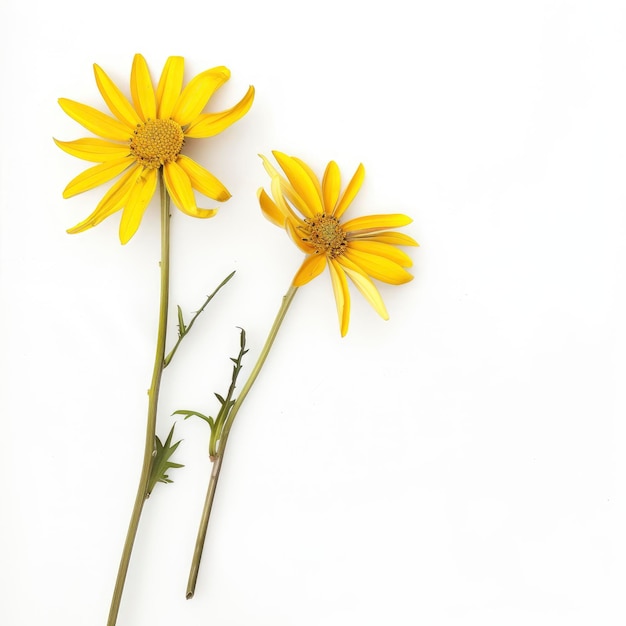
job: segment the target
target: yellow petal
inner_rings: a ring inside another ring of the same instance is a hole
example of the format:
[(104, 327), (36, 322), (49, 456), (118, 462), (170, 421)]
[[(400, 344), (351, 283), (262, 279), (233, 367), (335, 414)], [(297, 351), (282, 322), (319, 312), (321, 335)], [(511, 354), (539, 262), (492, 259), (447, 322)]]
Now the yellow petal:
[(196, 207), (190, 207), (188, 208), (181, 208), (180, 210), (188, 216), (201, 219), (205, 219), (213, 217), (218, 213), (218, 209), (204, 209)]
[(259, 156), (262, 160), (264, 168), (272, 180), (275, 176), (280, 176), (279, 172), (275, 169), (271, 162), (263, 155), (259, 154)]
[(180, 155), (176, 162), (189, 177), (192, 187), (204, 195), (215, 200), (222, 202), (227, 200), (232, 196), (226, 188), (216, 177), (207, 170), (188, 157)]
[(278, 208), (274, 202), (262, 188), (258, 190), (257, 195), (262, 212), (267, 219), (279, 227), (284, 227), (286, 218), (282, 212)]
[[(277, 206), (282, 213), (288, 218), (303, 225), (305, 224), (297, 215), (285, 199), (284, 194), (289, 192), (286, 190), (285, 185), (289, 186), (288, 182), (285, 180), (278, 174), (271, 179), (271, 191)], [(293, 194), (289, 194), (293, 202), (295, 193), (295, 191)], [(303, 206), (305, 204), (300, 201)], [(293, 203), (298, 206), (296, 202)]]
[(199, 138), (207, 138), (218, 134), (237, 121), (247, 113), (251, 106), (254, 99), (255, 90), (251, 85), (242, 100), (233, 107), (225, 111), (200, 115), (193, 121), (185, 132), (186, 137)]
[(341, 337), (347, 335), (350, 319), (350, 296), (347, 283), (346, 274), (339, 264), (334, 260), (330, 260), (328, 265), (330, 273), (333, 290), (335, 297), (340, 327)]
[(351, 237), (353, 241), (357, 241), (362, 238), (371, 241), (377, 241), (393, 245), (410, 246), (419, 246), (419, 243), (409, 236), (403, 233), (392, 231), (385, 231), (373, 235), (368, 233), (355, 235), (351, 232)]
[(195, 198), (189, 177), (181, 167), (175, 162), (166, 163), (163, 169), (164, 179), (168, 191), (174, 203), (182, 212), (193, 217), (202, 218), (208, 218), (213, 216), (217, 213), (217, 209), (199, 209), (196, 204)]
[(59, 101), (60, 106), (70, 117), (95, 134), (108, 139), (120, 141), (129, 141), (132, 133), (128, 126), (109, 116), (91, 107), (62, 97)]
[(289, 182), (277, 171), (266, 157), (259, 155), (262, 159), (264, 167), (272, 180), (271, 184), (272, 194), (279, 208), (284, 212), (286, 216), (292, 216), (294, 220), (299, 220), (295, 213), (286, 201), (286, 198), (299, 210), (302, 215), (309, 217), (313, 217), (313, 215), (305, 203), (295, 191)]
[(230, 71), (225, 67), (218, 67), (207, 70), (196, 76), (190, 81), (181, 94), (176, 103), (171, 114), (172, 119), (182, 126), (186, 126), (196, 119), (205, 107), (209, 100), (218, 88), (222, 86), (230, 77)]
[(352, 262), (368, 275), (383, 282), (391, 284), (403, 284), (412, 280), (413, 276), (398, 264), (386, 258), (376, 255), (349, 248), (344, 252), (344, 257)]
[(389, 316), (381, 296), (373, 282), (357, 267), (352, 264), (344, 257), (337, 258), (337, 260), (353, 283), (379, 315), (385, 320), (389, 319)]
[(133, 128), (142, 121), (130, 103), (104, 71), (98, 65), (94, 64), (94, 71), (97, 85), (100, 92), (107, 105), (111, 111), (120, 121)]
[(121, 144), (95, 138), (85, 138), (69, 142), (65, 142), (54, 139), (57, 146), (69, 154), (87, 161), (96, 162), (103, 162), (121, 158), (130, 155), (129, 144)]
[(292, 157), (295, 162), (304, 170), (315, 187), (320, 198), (322, 198), (322, 187), (319, 180), (317, 176), (310, 166), (300, 159), (296, 157)]
[(143, 172), (136, 180), (127, 199), (120, 223), (119, 232), (120, 240), (123, 245), (127, 243), (136, 232), (147, 207), (155, 192), (157, 183), (157, 170), (145, 168)]
[(410, 267), (414, 264), (411, 259), (406, 253), (392, 245), (384, 243), (368, 240), (350, 240), (348, 244), (348, 249), (364, 252), (385, 258), (396, 263), (402, 267)]
[(335, 209), (339, 196), (341, 184), (340, 170), (334, 161), (330, 161), (327, 166), (324, 175), (322, 184), (323, 192), (323, 198), (325, 213), (329, 215), (332, 215)]
[(345, 222), (342, 225), (345, 231), (350, 235), (357, 236), (364, 233), (371, 233), (384, 230), (389, 228), (393, 228), (405, 226), (411, 223), (412, 219), (403, 214), (380, 214), (358, 217)]
[[(293, 214), (295, 219), (301, 219), (295, 217), (296, 213), (292, 210), (290, 205), (285, 201), (287, 200), (297, 209), (302, 216), (308, 217), (312, 217), (315, 215), (306, 203), (294, 189), (289, 181), (279, 174), (276, 178), (278, 180), (280, 192), (280, 196), (284, 199), (283, 201), (289, 208), (290, 213)], [(276, 196), (274, 190), (274, 184), (272, 184), (272, 193)]]
[(354, 175), (348, 185), (335, 209), (335, 217), (340, 218), (353, 200), (359, 191), (365, 176), (365, 170), (363, 165), (360, 163)]
[(307, 256), (293, 279), (293, 285), (299, 287), (309, 282), (320, 274), (324, 269), (326, 265), (326, 255), (314, 255)]
[(162, 72), (157, 89), (156, 97), (157, 105), (157, 117), (160, 119), (169, 119), (180, 94), (183, 82), (184, 68), (184, 57), (175, 56), (168, 58)]
[(144, 122), (150, 119), (156, 119), (156, 104), (154, 88), (152, 82), (147, 64), (144, 58), (141, 54), (136, 54), (133, 61), (130, 84), (131, 88), (131, 93), (136, 110)]
[(99, 224), (105, 219), (121, 209), (124, 205), (127, 198), (137, 178), (141, 172), (142, 166), (137, 165), (122, 176), (107, 192), (91, 215), (87, 218), (75, 226), (67, 230), (68, 233), (75, 234), (82, 232)]
[(315, 215), (323, 213), (323, 208), (320, 194), (318, 190), (319, 184), (316, 186), (309, 174), (296, 160), (281, 152), (274, 151), (273, 154), (286, 175), (292, 187), (304, 203), (303, 207), (299, 207), (307, 217), (314, 217)]
[(99, 185), (109, 181), (118, 175), (133, 163), (134, 159), (130, 157), (105, 162), (86, 170), (76, 177), (68, 184), (63, 193), (63, 198), (68, 198), (93, 188)]

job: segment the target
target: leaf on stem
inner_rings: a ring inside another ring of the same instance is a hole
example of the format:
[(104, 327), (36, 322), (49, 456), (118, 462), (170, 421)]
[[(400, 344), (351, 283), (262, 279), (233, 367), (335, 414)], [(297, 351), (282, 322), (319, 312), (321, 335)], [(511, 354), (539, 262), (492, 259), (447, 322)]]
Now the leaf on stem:
[(172, 349), (165, 358), (163, 367), (166, 368), (170, 363), (180, 344), (184, 337), (188, 334), (198, 317), (204, 310), (221, 288), (225, 286), (235, 274), (235, 270), (228, 275), (206, 299), (200, 309), (196, 311), (189, 324), (185, 325), (181, 307), (177, 304), (178, 318), (178, 338), (176, 343)]
[(238, 376), (242, 368), (242, 361), (244, 356), (248, 351), (246, 348), (246, 334), (244, 329), (240, 327), (240, 350), (238, 356), (229, 358), (234, 363), (233, 368), (231, 382), (226, 397), (218, 393), (214, 394), (220, 404), (220, 409), (215, 419), (211, 417), (194, 410), (177, 410), (172, 415), (183, 415), (185, 420), (193, 416), (201, 418), (209, 424), (211, 431), (209, 447), (209, 454), (212, 460), (217, 456), (217, 451), (218, 443), (221, 438), (223, 430), (235, 401), (233, 397)]
[(204, 420), (208, 423), (211, 428), (213, 427), (214, 421), (212, 417), (203, 414), (196, 411), (190, 410), (178, 410), (171, 414), (174, 415), (185, 415), (184, 419), (188, 419), (189, 417), (194, 416), (198, 417)]
[(184, 322), (183, 313), (181, 308), (180, 305), (177, 305), (178, 319), (178, 334), (179, 338), (182, 338), (186, 332), (187, 329)]
[(218, 451), (218, 443), (221, 438), (224, 427), (227, 421), (231, 409), (235, 403), (233, 396), (236, 386), (237, 379), (242, 367), (242, 360), (244, 355), (249, 351), (245, 349), (246, 343), (246, 334), (244, 329), (240, 327), (240, 349), (238, 357), (229, 359), (234, 363), (231, 381), (226, 398), (222, 397), (220, 394), (214, 393), (221, 405), (220, 410), (215, 420), (215, 426), (212, 430), (209, 447), (209, 453), (211, 458), (217, 457)]
[(181, 442), (180, 440), (173, 444), (171, 443), (175, 427), (175, 423), (171, 429), (166, 440), (163, 444), (157, 435), (155, 439), (156, 447), (156, 453), (152, 462), (149, 482), (146, 497), (150, 496), (154, 488), (158, 482), (169, 483), (173, 482), (166, 472), (172, 469), (184, 467), (184, 465), (178, 463), (174, 463), (169, 460), (178, 447)]

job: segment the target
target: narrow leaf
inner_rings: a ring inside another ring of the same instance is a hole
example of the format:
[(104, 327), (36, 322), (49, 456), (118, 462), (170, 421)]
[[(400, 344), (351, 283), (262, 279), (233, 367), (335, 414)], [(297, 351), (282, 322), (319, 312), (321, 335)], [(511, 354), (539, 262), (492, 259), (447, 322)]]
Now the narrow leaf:
[(173, 482), (166, 472), (172, 469), (183, 467), (183, 464), (174, 463), (169, 460), (176, 450), (181, 442), (180, 440), (174, 444), (171, 443), (175, 427), (174, 423), (164, 443), (162, 443), (158, 436), (155, 439), (156, 453), (152, 461), (150, 476), (146, 497), (150, 496), (154, 488), (158, 482), (167, 483)]
[(184, 419), (188, 419), (188, 418), (193, 416), (198, 417), (202, 419), (208, 423), (212, 429), (214, 421), (212, 417), (208, 416), (196, 411), (190, 410), (178, 410), (171, 414), (174, 415), (185, 415)]
[(179, 337), (183, 337), (186, 332), (186, 327), (184, 322), (183, 313), (181, 308), (178, 304), (177, 306), (178, 316), (178, 326), (179, 332), (178, 330)]

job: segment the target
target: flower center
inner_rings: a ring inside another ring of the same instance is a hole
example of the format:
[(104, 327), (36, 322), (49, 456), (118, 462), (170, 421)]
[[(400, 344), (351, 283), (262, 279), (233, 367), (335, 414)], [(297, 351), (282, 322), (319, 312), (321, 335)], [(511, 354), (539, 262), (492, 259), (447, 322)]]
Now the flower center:
[(322, 253), (327, 255), (331, 258), (335, 258), (343, 254), (347, 246), (347, 236), (336, 217), (324, 214), (320, 214), (313, 218), (308, 218), (305, 220), (308, 226), (308, 233), (309, 237), (305, 240), (311, 245), (315, 247), (316, 254)]
[(146, 167), (155, 169), (165, 164), (176, 160), (182, 149), (184, 142), (184, 134), (180, 125), (170, 119), (149, 120), (144, 124), (138, 124), (130, 141), (130, 148), (137, 161)]

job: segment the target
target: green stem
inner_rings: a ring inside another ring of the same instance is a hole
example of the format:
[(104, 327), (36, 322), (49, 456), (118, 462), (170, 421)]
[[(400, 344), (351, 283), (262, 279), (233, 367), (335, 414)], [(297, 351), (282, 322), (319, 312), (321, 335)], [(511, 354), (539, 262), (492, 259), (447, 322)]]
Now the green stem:
[(115, 626), (120, 606), (124, 586), (132, 551), (144, 503), (147, 497), (151, 468), (155, 452), (157, 408), (160, 385), (164, 365), (169, 289), (170, 208), (170, 199), (164, 185), (163, 177), (161, 172), (159, 179), (161, 202), (161, 251), (160, 274), (160, 295), (159, 316), (156, 351), (152, 379), (148, 394), (149, 398), (144, 453), (141, 474), (134, 505), (120, 562), (108, 619), (107, 626)]
[(187, 599), (191, 599), (194, 594), (211, 511), (225, 451), (231, 427), (239, 410), (260, 372), (270, 351), (284, 318), (298, 288), (292, 285), (283, 298), (281, 306), (258, 359), (229, 414), (220, 438), (216, 457), (214, 461), (203, 509), (190, 570), (186, 594)]

